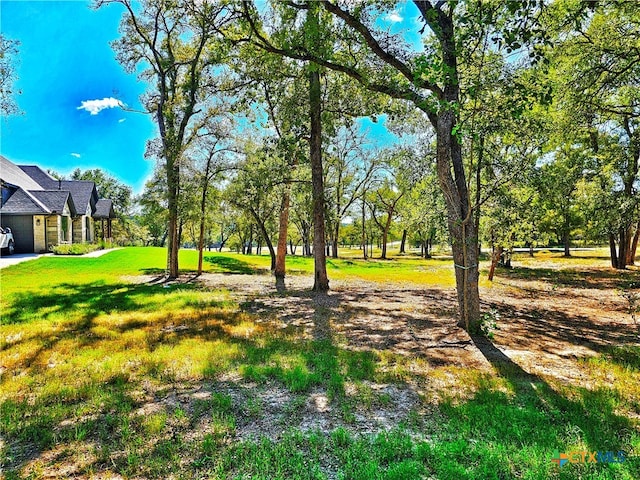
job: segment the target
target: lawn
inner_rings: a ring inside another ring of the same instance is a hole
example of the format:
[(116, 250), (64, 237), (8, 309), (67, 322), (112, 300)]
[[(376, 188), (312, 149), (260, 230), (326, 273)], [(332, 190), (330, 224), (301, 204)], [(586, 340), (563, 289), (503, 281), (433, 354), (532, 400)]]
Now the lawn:
[[(498, 271), (496, 283), (481, 282), (484, 307), (497, 323), (492, 340), (468, 337), (456, 328), (451, 261), (403, 256), (388, 261), (356, 259), (356, 255), (327, 262), (333, 290), (327, 297), (309, 294), (312, 259), (289, 257), (290, 283), (287, 292), (277, 292), (268, 273), (269, 257), (206, 253), (205, 275), (195, 279), (196, 251), (180, 251), (184, 276), (179, 283), (160, 282), (167, 251), (155, 248), (125, 248), (97, 258), (46, 257), (1, 270), (0, 363), (0, 466), (5, 478), (411, 479), (416, 478), (461, 479), (557, 478), (640, 479), (640, 371), (638, 338), (618, 290), (632, 288), (639, 272), (613, 273), (598, 252), (566, 260), (549, 253), (514, 259), (515, 269)], [(554, 452), (611, 452), (613, 462), (553, 464)]]

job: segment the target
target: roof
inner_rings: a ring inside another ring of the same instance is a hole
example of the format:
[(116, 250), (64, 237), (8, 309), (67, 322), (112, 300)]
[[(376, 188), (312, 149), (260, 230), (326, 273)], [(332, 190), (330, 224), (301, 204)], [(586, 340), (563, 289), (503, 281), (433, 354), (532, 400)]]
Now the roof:
[[(72, 215), (84, 215), (88, 210), (93, 217), (95, 213), (100, 218), (115, 218), (112, 200), (99, 198), (95, 183), (88, 180), (58, 180), (36, 165), (16, 165), (4, 157), (0, 155), (0, 179), (10, 186), (12, 193), (0, 210), (0, 213), (9, 214), (25, 214), (62, 213), (65, 203), (68, 202)], [(100, 203), (100, 210), (96, 210)]]
[(34, 191), (28, 192), (41, 202), (53, 213), (61, 214), (63, 211), (66, 203), (68, 203), (71, 215), (76, 215), (76, 210), (73, 199), (68, 191), (60, 190), (44, 190), (42, 191)]
[(74, 203), (80, 214), (84, 214), (89, 206), (93, 208), (91, 201), (95, 191), (95, 201), (98, 197), (94, 181), (76, 180), (60, 180), (56, 179), (37, 166), (32, 165), (18, 166), (22, 171), (38, 183), (43, 189), (50, 190), (65, 190), (70, 192), (73, 198)]
[(21, 165), (17, 167), (22, 170), (25, 174), (37, 183), (44, 189), (49, 189), (51, 190), (58, 189), (58, 180), (45, 171), (39, 167), (34, 165)]
[(113, 204), (112, 200), (108, 199), (100, 199), (96, 204), (96, 210), (93, 216), (95, 218), (115, 218), (115, 213), (113, 209)]
[(42, 214), (46, 214), (50, 213), (49, 209), (41, 202), (30, 193), (20, 188), (18, 188), (0, 208), (0, 214), (5, 215), (18, 215), (22, 214), (27, 215)]
[(0, 155), (0, 178), (7, 183), (20, 187), (27, 190), (41, 190), (44, 188), (19, 167)]

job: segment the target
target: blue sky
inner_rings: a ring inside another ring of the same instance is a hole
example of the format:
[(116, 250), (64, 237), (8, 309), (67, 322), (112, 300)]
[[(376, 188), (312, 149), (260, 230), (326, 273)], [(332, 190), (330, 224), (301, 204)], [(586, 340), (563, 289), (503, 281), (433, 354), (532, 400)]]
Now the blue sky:
[[(147, 87), (133, 75), (126, 74), (115, 58), (110, 42), (117, 38), (122, 9), (120, 5), (111, 5), (95, 11), (90, 9), (88, 1), (13, 1), (1, 0), (0, 5), (0, 29), (7, 38), (20, 41), (16, 88), (23, 92), (16, 99), (23, 114), (0, 121), (0, 153), (16, 164), (35, 164), (67, 175), (74, 169), (101, 168), (133, 188), (136, 193), (141, 193), (145, 182), (153, 170), (154, 161), (144, 159), (146, 142), (157, 135), (157, 129), (150, 115), (128, 112), (116, 107), (116, 98), (135, 110), (142, 110), (138, 98)], [(409, 27), (417, 12), (407, 12), (414, 5), (402, 7), (381, 20), (396, 29)], [(386, 131), (383, 120), (375, 124), (366, 118), (362, 125), (377, 142), (387, 144), (394, 138)]]
[[(106, 99), (117, 98), (132, 107), (140, 109), (138, 98), (146, 86), (133, 75), (126, 74), (116, 60), (109, 43), (118, 37), (118, 27), (122, 9), (117, 5), (112, 5), (93, 12), (84, 1), (55, 2), (9, 1), (1, 0), (0, 5), (0, 27), (6, 37), (20, 41), (17, 88), (23, 92), (16, 98), (23, 115), (11, 117), (0, 122), (0, 153), (15, 163), (34, 164), (66, 174), (77, 168), (85, 169), (99, 167), (131, 186), (139, 193), (153, 168), (153, 161), (145, 160), (143, 156), (147, 140), (156, 136), (156, 127), (148, 115), (126, 112), (119, 108), (100, 108), (115, 101)], [(82, 109), (83, 102), (101, 101), (87, 104)]]

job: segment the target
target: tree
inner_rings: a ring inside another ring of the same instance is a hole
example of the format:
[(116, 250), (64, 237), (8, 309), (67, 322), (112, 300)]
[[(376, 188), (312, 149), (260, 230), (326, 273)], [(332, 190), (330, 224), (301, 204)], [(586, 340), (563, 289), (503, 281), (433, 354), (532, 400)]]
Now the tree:
[(240, 164), (236, 177), (232, 179), (230, 186), (226, 193), (226, 198), (237, 208), (243, 210), (252, 217), (260, 232), (262, 238), (266, 244), (271, 257), (271, 271), (275, 271), (276, 263), (276, 253), (271, 239), (273, 234), (279, 203), (278, 187), (282, 188), (287, 183), (281, 179), (285, 177), (284, 168), (278, 157), (273, 155), (273, 150), (268, 148), (258, 148), (249, 145), (245, 147), (247, 158)]
[[(479, 329), (480, 314), (477, 235), (460, 140), (459, 112), (461, 107), (460, 61), (464, 60), (465, 44), (473, 48), (479, 37), (485, 36), (490, 26), (494, 44), (512, 50), (536, 39), (541, 30), (535, 28), (539, 2), (511, 2), (492, 8), (486, 8), (483, 2), (433, 2), (425, 0), (416, 0), (414, 3), (425, 25), (430, 31), (425, 53), (416, 52), (398, 37), (391, 35), (377, 19), (394, 7), (393, 2), (375, 2), (369, 5), (356, 4), (352, 6), (324, 1), (295, 6), (302, 8), (322, 8), (335, 22), (331, 37), (327, 32), (324, 38), (331, 38), (333, 47), (329, 52), (310, 48), (306, 45), (279, 42), (278, 35), (268, 35), (260, 28), (258, 11), (244, 3), (243, 13), (255, 41), (269, 51), (336, 70), (351, 77), (369, 89), (411, 103), (425, 115), (436, 132), (437, 150), (436, 160), (439, 181), (446, 201), (449, 233), (451, 237), (460, 315), (459, 325), (470, 331)], [(531, 56), (535, 58), (536, 52), (531, 50)]]
[(396, 185), (388, 178), (384, 180), (380, 186), (370, 193), (369, 205), (371, 213), (371, 217), (380, 230), (382, 239), (381, 242), (381, 259), (387, 259), (387, 246), (389, 233), (393, 220), (397, 218), (398, 214), (398, 203), (406, 191), (398, 189)]
[(638, 197), (638, 183), (640, 179), (640, 69), (640, 52), (628, 42), (640, 36), (640, 12), (632, 2), (587, 2), (580, 4), (561, 4), (559, 8), (565, 8), (560, 18), (573, 20), (560, 25), (558, 33), (562, 40), (554, 55), (554, 65), (557, 70), (557, 80), (562, 96), (558, 105), (571, 122), (571, 137), (590, 147), (597, 166), (600, 187), (607, 187), (608, 199), (600, 199), (611, 207), (600, 223), (610, 243), (612, 267), (622, 269), (633, 263), (640, 234), (640, 207)]
[(332, 211), (329, 216), (331, 226), (330, 231), (332, 258), (338, 258), (338, 244), (341, 223), (361, 194), (363, 187), (371, 181), (378, 167), (376, 162), (368, 162), (367, 157), (373, 153), (363, 150), (367, 139), (359, 133), (357, 124), (353, 123), (339, 131), (338, 135), (334, 137), (328, 147), (326, 167), (326, 182), (329, 200), (327, 207)]
[(218, 114), (212, 102), (212, 95), (229, 89), (228, 81), (223, 74), (227, 50), (221, 31), (233, 19), (228, 8), (218, 2), (200, 1), (170, 2), (147, 0), (136, 2), (129, 0), (98, 0), (98, 6), (113, 3), (123, 4), (125, 11), (121, 24), (122, 37), (113, 44), (118, 60), (128, 72), (132, 73), (142, 66), (141, 78), (153, 83), (153, 87), (143, 98), (144, 107), (155, 116), (161, 140), (159, 154), (164, 161), (167, 193), (168, 229), (167, 275), (170, 279), (178, 277), (179, 215), (180, 170), (185, 149), (198, 135), (201, 125), (206, 125), (208, 118)]
[(17, 79), (15, 71), (15, 59), (18, 54), (18, 48), (20, 44), (18, 41), (9, 39), (0, 33), (0, 116), (6, 117), (19, 113), (19, 109), (14, 96), (22, 92), (14, 90), (14, 84)]
[(145, 189), (142, 195), (137, 199), (137, 203), (141, 206), (141, 210), (140, 214), (137, 218), (139, 223), (147, 228), (150, 237), (146, 243), (155, 246), (164, 246), (168, 235), (167, 226), (167, 210), (166, 197), (165, 193), (166, 189), (163, 172), (157, 167), (152, 177), (145, 185)]

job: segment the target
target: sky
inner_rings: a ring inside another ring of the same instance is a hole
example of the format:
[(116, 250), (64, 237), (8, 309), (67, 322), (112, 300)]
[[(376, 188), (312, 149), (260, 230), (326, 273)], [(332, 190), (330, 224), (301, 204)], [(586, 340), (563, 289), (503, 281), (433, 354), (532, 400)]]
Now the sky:
[[(70, 1), (22, 1), (0, 0), (0, 30), (5, 37), (20, 42), (16, 71), (18, 79), (14, 87), (22, 93), (15, 98), (22, 113), (0, 120), (0, 154), (17, 164), (37, 165), (67, 176), (75, 169), (101, 168), (133, 188), (136, 194), (142, 193), (145, 182), (153, 171), (154, 161), (145, 159), (144, 154), (147, 141), (157, 136), (157, 127), (150, 115), (120, 109), (121, 102), (134, 110), (143, 110), (138, 99), (147, 87), (133, 74), (127, 74), (116, 60), (110, 43), (119, 37), (118, 28), (123, 9), (120, 5), (109, 5), (96, 11), (89, 8), (90, 2), (82, 0)], [(389, 144), (394, 138), (387, 132), (383, 121), (362, 120), (362, 127), (377, 143)], [(405, 28), (412, 20), (405, 6), (380, 19), (393, 29)]]

